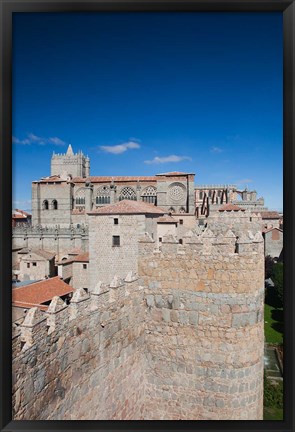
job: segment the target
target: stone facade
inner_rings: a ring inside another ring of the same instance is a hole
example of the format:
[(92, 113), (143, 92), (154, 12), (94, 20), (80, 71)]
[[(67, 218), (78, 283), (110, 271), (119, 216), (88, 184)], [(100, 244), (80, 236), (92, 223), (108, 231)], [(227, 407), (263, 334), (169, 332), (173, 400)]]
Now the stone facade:
[(219, 210), (222, 205), (229, 203), (237, 205), (243, 209), (251, 211), (260, 211), (267, 210), (264, 206), (264, 197), (257, 198), (257, 192), (254, 190), (250, 191), (246, 188), (240, 191), (236, 185), (197, 185), (195, 188), (196, 213), (198, 217), (206, 217)]
[(76, 226), (89, 223), (87, 213), (108, 204), (112, 204), (126, 199), (151, 203), (162, 208), (168, 213), (195, 214), (194, 174), (177, 172), (158, 174), (154, 176), (123, 177), (113, 176), (115, 177), (90, 176), (90, 161), (82, 153), (74, 154), (70, 145), (66, 154), (53, 155), (51, 161), (51, 176), (32, 182), (32, 225), (53, 226), (59, 225), (64, 227), (72, 224)]
[(67, 419), (71, 420), (98, 419), (124, 419), (143, 418), (144, 380), (144, 358), (143, 354), (144, 324), (142, 319), (143, 303), (143, 291), (136, 281), (127, 283), (119, 288), (104, 287), (104, 293), (88, 295), (83, 289), (76, 290), (68, 308), (58, 297), (54, 298), (45, 316), (36, 308), (30, 309), (19, 333), (19, 326), (14, 335), (13, 342), (13, 401), (14, 419), (46, 420)]
[(57, 260), (62, 259), (72, 249), (77, 248), (84, 252), (88, 252), (88, 227), (84, 226), (76, 227), (70, 225), (67, 227), (49, 227), (35, 226), (31, 227), (23, 226), (18, 226), (13, 229), (12, 236), (13, 249), (16, 250), (23, 248), (41, 249), (48, 250), (55, 253)]
[(265, 245), (264, 243), (265, 249), (265, 256), (269, 256), (273, 258), (280, 258), (282, 254), (283, 248), (283, 232), (281, 229), (277, 228), (272, 228), (268, 229), (263, 232), (264, 239)]
[(53, 277), (55, 274), (55, 254), (41, 250), (29, 250), (24, 253), (19, 253), (20, 257), (20, 270), (18, 278), (20, 281), (29, 280), (40, 280), (49, 277)]

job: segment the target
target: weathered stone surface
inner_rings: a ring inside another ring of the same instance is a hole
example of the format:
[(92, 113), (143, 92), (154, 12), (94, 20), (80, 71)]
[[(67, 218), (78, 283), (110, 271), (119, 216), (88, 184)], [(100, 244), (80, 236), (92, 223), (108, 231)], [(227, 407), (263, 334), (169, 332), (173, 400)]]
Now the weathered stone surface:
[[(204, 250), (195, 251), (184, 246), (183, 254), (179, 254), (175, 243), (166, 243), (164, 252), (156, 253), (146, 248), (138, 263), (138, 281), (119, 282), (110, 290), (89, 296), (85, 291), (75, 292), (74, 302), (57, 314), (61, 319), (56, 321), (49, 335), (45, 321), (34, 321), (33, 327), (23, 327), (22, 334), (14, 339), (13, 391), (14, 419), (210, 419), (214, 420), (231, 419), (262, 419), (263, 325), (263, 257), (259, 251), (260, 243), (254, 244), (248, 234), (246, 246), (250, 248), (241, 254), (230, 251), (232, 235), (219, 237), (219, 244), (213, 243), (214, 237), (208, 231), (203, 238)], [(29, 342), (25, 352), (20, 347), (25, 337)], [(120, 279), (125, 267), (120, 265)], [(229, 249), (221, 250), (221, 246)]]

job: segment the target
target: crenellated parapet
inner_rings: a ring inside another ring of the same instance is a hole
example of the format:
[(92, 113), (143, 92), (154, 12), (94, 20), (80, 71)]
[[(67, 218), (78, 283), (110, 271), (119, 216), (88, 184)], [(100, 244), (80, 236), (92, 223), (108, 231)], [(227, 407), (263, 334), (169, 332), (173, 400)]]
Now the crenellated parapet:
[(36, 308), (29, 310), (22, 324), (14, 328), (13, 345), (13, 404), (15, 420), (36, 419), (88, 419), (133, 419), (257, 420), (263, 417), (263, 326), (264, 270), (263, 239), (260, 231), (245, 230), (241, 233), (228, 227), (220, 233), (209, 226), (204, 229), (192, 229), (183, 236), (182, 243), (173, 235), (163, 236), (160, 243), (146, 233), (138, 239), (138, 268), (122, 275), (115, 266), (108, 283), (93, 279), (90, 290), (76, 289), (68, 305), (58, 297), (54, 297), (45, 313)]
[[(58, 297), (53, 298), (45, 313), (36, 308), (29, 309), (22, 324), (15, 328), (13, 338), (13, 402), (14, 420), (53, 419), (115, 419), (141, 418), (144, 378), (144, 307), (143, 290), (139, 283), (138, 276), (130, 271), (123, 280), (116, 277), (106, 286), (98, 281), (93, 291), (87, 292), (83, 289), (76, 290), (69, 304)], [(127, 400), (130, 406), (126, 412)], [(126, 390), (121, 391), (122, 385)]]
[[(188, 230), (181, 245), (173, 237), (163, 238), (159, 248), (155, 248), (150, 255), (141, 255), (139, 261), (139, 273), (145, 287), (147, 314), (147, 331), (146, 342), (149, 367), (147, 376), (146, 399), (153, 398), (154, 393), (158, 395), (157, 403), (153, 404), (151, 419), (165, 419), (169, 412), (169, 419), (220, 420), (246, 420), (263, 419), (263, 349), (264, 341), (263, 322), (264, 300), (264, 266), (263, 239), (260, 231), (255, 232), (247, 231), (241, 235), (228, 227), (221, 232), (213, 232), (210, 226), (202, 231)], [(180, 400), (181, 410), (177, 407)]]
[(47, 336), (55, 332), (62, 331), (66, 332), (66, 329), (71, 327), (73, 322), (86, 318), (90, 311), (92, 312), (97, 311), (97, 313), (106, 311), (111, 304), (128, 297), (135, 290), (142, 290), (138, 285), (138, 276), (131, 271), (127, 274), (125, 279), (121, 279), (115, 276), (109, 285), (102, 284), (99, 280), (93, 291), (88, 292), (82, 288), (76, 289), (68, 305), (58, 296), (53, 297), (46, 312), (42, 312), (38, 307), (34, 307), (28, 310), (24, 320), (21, 325), (17, 326), (17, 332), (15, 329), (14, 338), (18, 337), (22, 347), (22, 351), (25, 351), (33, 345), (45, 340)]
[(253, 232), (249, 230), (239, 235), (230, 229), (223, 233), (214, 233), (208, 228), (197, 234), (194, 230), (189, 230), (183, 237), (181, 245), (176, 237), (172, 235), (163, 236), (161, 243), (157, 244), (148, 236), (141, 238), (139, 244), (139, 253), (141, 256), (151, 254), (161, 254), (202, 255), (207, 255), (211, 257), (224, 254), (231, 255), (238, 255), (250, 253), (259, 254), (263, 253), (263, 248), (264, 240), (261, 231)]

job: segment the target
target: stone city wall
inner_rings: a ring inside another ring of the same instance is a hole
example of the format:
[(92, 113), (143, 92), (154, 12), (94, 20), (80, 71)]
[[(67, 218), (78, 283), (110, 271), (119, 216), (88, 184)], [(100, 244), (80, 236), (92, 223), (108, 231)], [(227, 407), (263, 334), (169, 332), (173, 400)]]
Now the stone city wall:
[(144, 348), (143, 291), (136, 280), (129, 277), (129, 282), (122, 283), (116, 278), (109, 286), (97, 285), (96, 291), (89, 295), (82, 289), (76, 290), (68, 307), (57, 296), (53, 299), (46, 314), (36, 308), (30, 309), (22, 325), (14, 329), (13, 346), (13, 420), (133, 419), (143, 419), (143, 414), (145, 358), (142, 353)]
[(13, 249), (23, 248), (40, 249), (56, 253), (56, 258), (59, 260), (71, 250), (77, 248), (84, 252), (88, 251), (88, 227), (85, 226), (78, 228), (70, 226), (68, 227), (59, 227), (35, 226), (29, 227), (23, 226), (19, 226), (12, 229), (12, 245)]
[(262, 419), (263, 411), (263, 347), (264, 343), (263, 322), (264, 279), (263, 241), (260, 232), (250, 238), (244, 238), (238, 246), (240, 251), (236, 253), (235, 235), (229, 231), (226, 236), (214, 237), (208, 229), (203, 235), (186, 238), (183, 246), (178, 244), (174, 238), (164, 238), (160, 250), (151, 251), (155, 245), (151, 242), (142, 245), (139, 267), (139, 275), (143, 278), (147, 306), (146, 319), (147, 380), (145, 398), (145, 419), (193, 419), (206, 420), (242, 419), (253, 420)]
[(239, 236), (248, 231), (254, 232), (261, 231), (262, 218), (260, 214), (256, 215), (248, 211), (243, 211), (239, 211), (223, 212), (218, 212), (211, 214), (206, 220), (207, 226), (216, 234), (224, 234), (229, 229), (233, 231), (237, 236)]
[[(55, 297), (45, 315), (35, 309), (30, 309), (21, 327), (14, 328), (13, 351), (13, 395), (14, 419), (209, 419), (213, 420), (236, 419), (254, 420), (262, 419), (263, 401), (263, 350), (264, 340), (263, 325), (264, 273), (263, 240), (260, 232), (241, 236), (237, 242), (235, 233), (229, 231), (224, 235), (215, 235), (207, 228), (201, 235), (191, 234), (185, 237), (183, 246), (172, 236), (164, 238), (160, 249), (155, 249), (155, 240), (148, 234), (141, 238), (138, 245), (139, 259), (138, 264), (139, 280), (129, 273), (124, 284), (116, 276), (107, 287), (99, 283), (90, 287), (90, 298), (83, 289), (76, 290), (68, 307)], [(109, 272), (117, 272), (114, 265)]]

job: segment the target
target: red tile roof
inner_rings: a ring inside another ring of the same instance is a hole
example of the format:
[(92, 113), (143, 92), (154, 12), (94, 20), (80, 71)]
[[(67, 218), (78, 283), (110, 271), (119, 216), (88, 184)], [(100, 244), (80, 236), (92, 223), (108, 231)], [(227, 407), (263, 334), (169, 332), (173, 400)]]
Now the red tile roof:
[(74, 261), (77, 262), (89, 262), (89, 253), (87, 252), (85, 253), (79, 254), (79, 255), (74, 257)]
[(63, 179), (58, 175), (52, 175), (54, 176), (43, 177), (38, 181), (33, 181), (33, 183), (51, 183), (56, 182), (58, 183), (63, 182), (67, 182), (67, 180)]
[(12, 213), (12, 218), (15, 219), (27, 219), (27, 216), (23, 214)]
[(80, 253), (80, 254), (76, 256), (72, 256), (67, 259), (62, 260), (57, 263), (59, 265), (67, 264), (75, 262), (89, 262), (89, 254), (88, 252), (86, 253)]
[(13, 210), (16, 212), (19, 212), (25, 215), (30, 217), (31, 215), (31, 214), (23, 210), (17, 209)]
[(78, 214), (85, 214), (85, 208), (80, 208), (82, 209), (76, 208), (78, 209), (73, 209), (72, 212), (73, 215)]
[(164, 210), (151, 204), (140, 201), (123, 200), (114, 204), (106, 205), (103, 207), (99, 208), (94, 211), (87, 213), (91, 215), (100, 214), (108, 215), (106, 214), (159, 214), (163, 215), (165, 212)]
[(219, 209), (220, 212), (227, 211), (245, 211), (245, 209), (243, 209), (240, 207), (236, 205), (229, 203), (224, 205)]
[(56, 254), (52, 252), (43, 250), (35, 249), (34, 249), (25, 248), (18, 252), (20, 254), (27, 254), (31, 253), (39, 256), (48, 260), (50, 260), (54, 258)]
[(75, 177), (71, 180), (75, 183), (83, 183), (87, 182), (98, 183), (111, 183), (112, 181), (117, 182), (134, 182), (141, 181), (152, 182), (156, 182), (157, 178), (154, 176), (92, 176), (85, 178), (79, 177)]
[(68, 252), (68, 255), (80, 255), (82, 252), (83, 251), (79, 248), (74, 248)]
[(55, 296), (59, 296), (60, 297), (74, 292), (73, 288), (60, 279), (58, 276), (48, 279), (25, 286), (18, 287), (12, 288), (12, 302), (13, 306), (29, 308), (36, 306), (43, 310), (47, 310), (48, 305), (42, 304), (49, 301)]
[(89, 262), (89, 255), (88, 251), (87, 253), (82, 253), (76, 256), (73, 256), (66, 260), (62, 260), (62, 261), (58, 263), (60, 264), (74, 262)]
[(278, 212), (276, 211), (262, 211), (260, 212), (253, 212), (256, 214), (260, 213), (262, 219), (280, 219), (280, 216)]

